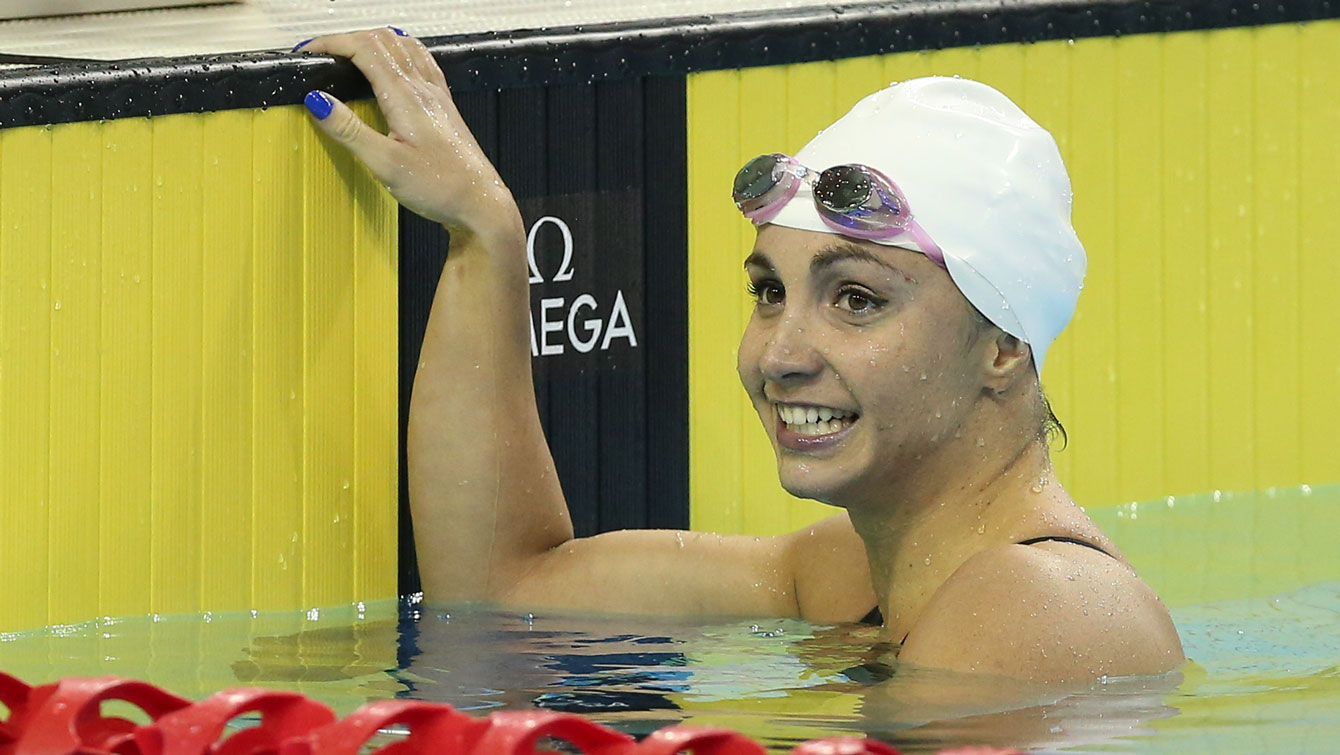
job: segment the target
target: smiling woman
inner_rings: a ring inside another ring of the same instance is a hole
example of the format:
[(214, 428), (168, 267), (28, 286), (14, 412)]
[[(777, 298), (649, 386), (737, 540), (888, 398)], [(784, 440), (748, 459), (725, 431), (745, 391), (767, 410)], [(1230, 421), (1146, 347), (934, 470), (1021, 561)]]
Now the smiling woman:
[(747, 265), (757, 306), (739, 347), (738, 373), (774, 446), (781, 481), (790, 492), (836, 505), (846, 511), (794, 534), (766, 539), (664, 531), (624, 531), (576, 539), (533, 399), (527, 312), (526, 237), (515, 202), (459, 116), (439, 67), (419, 42), (390, 30), (315, 39), (303, 51), (347, 56), (369, 77), (391, 133), (382, 136), (330, 95), (314, 91), (306, 101), (322, 130), (356, 154), (403, 204), (451, 231), (451, 248), (434, 300), (413, 393), (409, 431), (410, 492), (423, 585), (428, 598), (665, 614), (798, 616), (820, 622), (880, 617), (890, 646), (903, 662), (1045, 680), (1087, 680), (1103, 675), (1161, 672), (1183, 662), (1179, 640), (1162, 604), (1054, 479), (1041, 426), (1048, 412), (1038, 384), (1047, 348), (1071, 317), (1084, 271), (1084, 253), (1070, 226), (1069, 183), (1052, 138), (996, 90), (957, 79), (918, 79), (874, 93), (793, 158), (774, 153), (749, 162), (736, 182), (736, 203), (760, 228)]

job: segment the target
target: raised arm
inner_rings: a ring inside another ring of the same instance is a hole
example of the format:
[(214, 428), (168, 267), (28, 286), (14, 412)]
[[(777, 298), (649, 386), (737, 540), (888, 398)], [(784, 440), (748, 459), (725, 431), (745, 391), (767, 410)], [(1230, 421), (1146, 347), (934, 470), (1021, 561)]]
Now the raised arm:
[(408, 432), (409, 489), (423, 586), (428, 597), (445, 600), (492, 600), (513, 585), (535, 556), (573, 538), (570, 522), (536, 410), (528, 349), (525, 233), (516, 204), (460, 117), (440, 69), (420, 41), (388, 29), (315, 39), (304, 50), (348, 57), (369, 78), (390, 130), (385, 136), (366, 126), (352, 111), (326, 94), (316, 94), (332, 105), (329, 115), (319, 121), (323, 130), (358, 156), (402, 204), (426, 218), (443, 224), (450, 233), (450, 246), (428, 322), (413, 391)]
[[(873, 604), (863, 547), (845, 519), (793, 537), (760, 539), (659, 531), (623, 532), (576, 540), (539, 419), (532, 380), (527, 319), (529, 302), (523, 225), (516, 204), (459, 116), (441, 71), (420, 42), (388, 30), (319, 38), (303, 49), (349, 57), (370, 80), (390, 128), (387, 136), (374, 131), (329, 95), (311, 94), (322, 130), (356, 154), (405, 206), (451, 231), (448, 258), (436, 291), (415, 379), (408, 432), (410, 491), (420, 569), (426, 596), (435, 600), (473, 600), (635, 612), (796, 615), (807, 602), (811, 618), (856, 618)], [(797, 568), (825, 575), (821, 580), (798, 577)]]

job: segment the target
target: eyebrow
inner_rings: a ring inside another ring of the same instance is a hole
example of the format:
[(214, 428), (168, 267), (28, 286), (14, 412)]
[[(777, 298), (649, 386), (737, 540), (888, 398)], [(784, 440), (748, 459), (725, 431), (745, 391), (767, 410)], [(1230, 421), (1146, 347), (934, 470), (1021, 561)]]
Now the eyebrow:
[(747, 270), (751, 265), (765, 268), (770, 272), (775, 272), (775, 267), (767, 255), (759, 251), (753, 251), (744, 261), (744, 266)]
[[(810, 263), (810, 275), (817, 275), (827, 268), (842, 262), (850, 260), (868, 262), (878, 265), (912, 283), (918, 283), (916, 278), (879, 256), (854, 244), (838, 242), (825, 247), (815, 254)], [(775, 272), (775, 267), (769, 257), (761, 251), (754, 251), (743, 261), (746, 269), (752, 266), (762, 267), (769, 272)]]
[(817, 275), (826, 268), (839, 263), (850, 260), (874, 263), (905, 279), (910, 282), (917, 283), (916, 278), (879, 256), (861, 247), (847, 243), (835, 243), (817, 252), (810, 262), (811, 275)]

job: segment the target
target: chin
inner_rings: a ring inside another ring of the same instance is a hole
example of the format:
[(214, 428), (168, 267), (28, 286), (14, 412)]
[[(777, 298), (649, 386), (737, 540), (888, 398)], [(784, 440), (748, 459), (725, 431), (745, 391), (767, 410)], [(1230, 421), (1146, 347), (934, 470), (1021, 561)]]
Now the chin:
[(850, 483), (850, 478), (834, 479), (824, 471), (811, 468), (801, 469), (797, 467), (803, 466), (810, 467), (811, 462), (789, 462), (784, 460), (779, 463), (779, 480), (783, 489), (793, 496), (804, 499), (813, 500), (830, 505), (842, 507), (840, 501), (843, 497), (841, 493)]

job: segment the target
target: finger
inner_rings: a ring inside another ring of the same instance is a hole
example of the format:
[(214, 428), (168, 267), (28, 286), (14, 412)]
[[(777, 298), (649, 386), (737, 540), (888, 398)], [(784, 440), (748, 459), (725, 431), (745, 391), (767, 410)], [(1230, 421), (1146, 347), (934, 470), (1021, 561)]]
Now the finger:
[(401, 46), (412, 62), (417, 73), (428, 82), (444, 90), (449, 90), (443, 71), (425, 45), (415, 37), (406, 37), (399, 40)]
[(328, 93), (313, 90), (306, 96), (304, 103), (322, 131), (344, 146), (370, 169), (376, 177), (385, 183), (389, 180), (391, 169), (394, 165), (393, 152), (398, 145), (391, 139), (368, 126), (346, 105)]
[[(389, 28), (316, 38), (302, 49), (332, 55), (348, 57), (370, 82), (379, 105), (393, 134), (403, 137), (427, 126), (425, 119), (445, 89), (429, 82), (412, 62), (410, 52), (411, 46), (400, 44), (410, 39)], [(422, 47), (415, 40), (413, 46)], [(428, 92), (436, 93), (426, 98)]]
[(408, 79), (416, 81), (427, 81), (424, 72), (420, 70), (419, 62), (412, 53), (412, 38), (400, 30), (393, 27), (387, 27), (393, 34), (388, 36), (383, 34), (378, 37), (385, 47), (392, 63), (399, 68)]
[(391, 51), (399, 51), (398, 36), (388, 28), (369, 32), (356, 32), (316, 38), (301, 48), (303, 52), (327, 54), (349, 58), (368, 80), (380, 99), (382, 94), (403, 90), (410, 85), (409, 77), (414, 74), (406, 59), (400, 58)]

